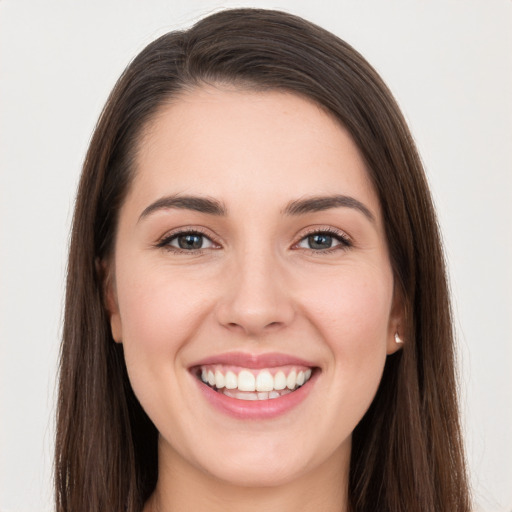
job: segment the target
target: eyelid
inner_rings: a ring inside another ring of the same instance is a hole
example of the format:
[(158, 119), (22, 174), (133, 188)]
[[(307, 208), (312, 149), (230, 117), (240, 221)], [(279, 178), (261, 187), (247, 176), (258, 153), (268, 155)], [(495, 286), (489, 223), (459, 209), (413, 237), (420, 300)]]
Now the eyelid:
[(301, 248), (304, 250), (319, 254), (331, 252), (339, 250), (347, 249), (353, 246), (353, 242), (347, 233), (342, 230), (328, 226), (313, 226), (300, 233), (292, 246), (292, 248), (302, 249), (297, 245), (309, 236), (316, 234), (326, 234), (335, 238), (340, 242), (340, 244), (325, 250), (320, 250)]
[[(154, 247), (166, 249), (173, 252), (192, 253), (198, 254), (206, 250), (222, 248), (222, 244), (217, 236), (201, 226), (183, 226), (170, 230), (157, 240)], [(291, 249), (302, 249), (316, 254), (327, 253), (347, 249), (353, 246), (353, 242), (348, 234), (342, 230), (328, 226), (312, 226), (304, 230), (297, 235), (296, 240), (292, 245)], [(176, 247), (170, 245), (170, 242), (179, 236), (187, 234), (195, 234), (200, 235), (208, 239), (215, 247), (202, 248), (193, 250), (187, 250)], [(326, 234), (333, 237), (341, 243), (325, 250), (321, 250), (302, 248), (298, 247), (299, 243), (309, 236), (315, 234)]]
[[(192, 253), (200, 253), (205, 250), (213, 249), (217, 249), (221, 247), (220, 242), (217, 237), (208, 230), (200, 226), (181, 226), (181, 227), (170, 230), (157, 240), (155, 247), (169, 250), (173, 252)], [(208, 239), (215, 247), (202, 248), (194, 250), (187, 250), (176, 247), (170, 245), (170, 242), (178, 237), (187, 234), (196, 234)]]

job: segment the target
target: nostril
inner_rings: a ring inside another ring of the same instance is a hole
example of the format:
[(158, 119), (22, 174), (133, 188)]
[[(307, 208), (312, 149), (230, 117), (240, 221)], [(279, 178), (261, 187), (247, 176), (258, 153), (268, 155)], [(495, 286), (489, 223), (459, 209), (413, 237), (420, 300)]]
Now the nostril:
[(250, 322), (239, 323), (235, 322), (230, 322), (224, 325), (228, 328), (232, 330), (240, 330), (248, 333), (249, 334), (254, 334), (258, 331), (273, 330), (278, 328), (284, 325), (284, 322), (274, 321), (267, 324), (261, 322), (258, 326)]
[(216, 305), (216, 318), (221, 325), (233, 331), (241, 330), (248, 335), (256, 336), (270, 330), (274, 331), (289, 324), (293, 321), (295, 310), (291, 301), (284, 295), (273, 293), (269, 290), (266, 294), (254, 292), (250, 293), (250, 287), (244, 287), (243, 291), (231, 296), (227, 295)]

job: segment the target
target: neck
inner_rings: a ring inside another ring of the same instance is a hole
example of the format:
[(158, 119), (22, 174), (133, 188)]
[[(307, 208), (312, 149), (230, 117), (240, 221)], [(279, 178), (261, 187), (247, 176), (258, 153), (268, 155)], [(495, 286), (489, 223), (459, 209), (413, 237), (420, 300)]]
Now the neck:
[(348, 449), (342, 446), (339, 451), (310, 471), (279, 485), (271, 486), (243, 486), (224, 481), (193, 466), (174, 452), (172, 457), (166, 456), (159, 448), (159, 477), (155, 491), (144, 508), (144, 512), (187, 512), (191, 510), (199, 512), (253, 512), (268, 511), (290, 512), (300, 511), (348, 512), (348, 475), (350, 455), (350, 445)]

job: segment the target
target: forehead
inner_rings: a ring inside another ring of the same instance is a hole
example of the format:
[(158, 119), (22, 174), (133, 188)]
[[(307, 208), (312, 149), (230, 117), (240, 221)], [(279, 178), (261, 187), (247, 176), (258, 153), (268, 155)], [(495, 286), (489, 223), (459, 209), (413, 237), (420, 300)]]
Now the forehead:
[(229, 202), (278, 203), (306, 195), (347, 194), (369, 202), (372, 209), (379, 210), (378, 203), (363, 160), (357, 147), (344, 127), (314, 102), (289, 92), (277, 91), (262, 92), (208, 86), (183, 93), (162, 106), (145, 128), (138, 145), (135, 164), (135, 176), (131, 191), (146, 202), (167, 194), (208, 194)]

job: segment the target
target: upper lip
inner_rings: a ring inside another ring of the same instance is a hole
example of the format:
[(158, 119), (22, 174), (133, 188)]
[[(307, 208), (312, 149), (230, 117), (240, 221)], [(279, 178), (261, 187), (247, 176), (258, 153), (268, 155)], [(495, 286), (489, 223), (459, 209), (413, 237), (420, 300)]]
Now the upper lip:
[(215, 364), (237, 366), (252, 369), (260, 369), (291, 365), (313, 367), (316, 365), (310, 361), (287, 354), (279, 353), (252, 354), (241, 352), (230, 352), (221, 354), (209, 356), (191, 365), (191, 367), (195, 367)]

